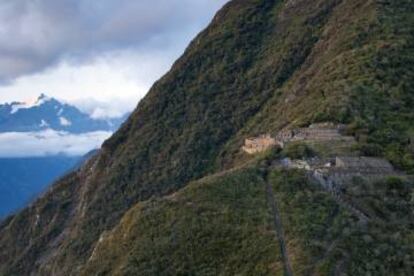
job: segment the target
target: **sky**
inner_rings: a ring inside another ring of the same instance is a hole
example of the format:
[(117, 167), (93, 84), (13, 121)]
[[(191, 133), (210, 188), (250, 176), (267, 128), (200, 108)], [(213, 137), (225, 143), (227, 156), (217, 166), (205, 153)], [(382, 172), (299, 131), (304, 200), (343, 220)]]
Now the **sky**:
[(0, 5), (0, 102), (21, 101), (36, 97), (41, 93), (76, 104), (87, 110), (93, 105), (101, 104), (109, 114), (116, 114), (133, 109), (155, 81), (168, 71), (173, 62), (181, 55), (188, 44), (195, 35), (208, 25), (217, 10), (224, 4), (226, 0), (52, 0), (1, 0)]
[[(139, 101), (146, 94), (153, 83), (168, 71), (174, 61), (182, 54), (189, 43), (212, 19), (214, 15), (228, 0), (0, 0), (0, 103), (31, 100), (36, 98), (42, 93), (59, 100), (74, 104), (82, 110), (97, 118), (119, 116), (134, 109)], [(40, 132), (16, 133), (0, 133), (0, 157), (18, 157), (51, 155), (63, 153), (69, 155), (81, 155), (98, 146), (112, 133), (98, 132), (77, 135), (49, 130)]]

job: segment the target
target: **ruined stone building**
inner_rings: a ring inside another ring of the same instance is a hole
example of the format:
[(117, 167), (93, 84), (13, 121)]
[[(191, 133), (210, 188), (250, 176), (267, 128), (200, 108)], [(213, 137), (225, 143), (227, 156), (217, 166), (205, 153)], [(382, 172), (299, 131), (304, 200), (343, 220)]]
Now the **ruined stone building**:
[(290, 142), (293, 138), (295, 136), (295, 132), (294, 131), (289, 129), (285, 129), (280, 131), (276, 134), (275, 139), (280, 142), (281, 146), (284, 147), (286, 143)]
[(279, 144), (276, 139), (271, 137), (270, 135), (266, 134), (267, 135), (262, 135), (258, 137), (251, 138), (247, 138), (243, 147), (242, 148), (244, 151), (250, 154), (254, 154), (257, 153), (262, 152), (272, 147), (279, 145)]
[(335, 167), (340, 169), (358, 171), (368, 173), (393, 173), (394, 169), (392, 165), (387, 160), (379, 158), (367, 157), (337, 157), (335, 161)]
[(280, 164), (284, 167), (294, 169), (303, 169), (309, 171), (312, 169), (312, 168), (309, 161), (303, 160), (293, 160), (289, 158), (285, 158), (281, 160)]
[(336, 157), (335, 160), (325, 167), (315, 168), (313, 171), (313, 177), (317, 179), (325, 188), (332, 190), (338, 190), (345, 186), (346, 184), (351, 182), (357, 176), (369, 181), (373, 181), (381, 179), (388, 176), (402, 176), (396, 172), (391, 164), (386, 160), (381, 158), (365, 157)]
[(343, 136), (338, 129), (320, 128), (300, 128), (302, 129), (298, 129), (294, 130), (294, 135), (291, 140), (292, 141), (343, 141), (345, 142), (354, 141), (354, 138), (350, 136)]
[(315, 142), (338, 141), (346, 143), (351, 143), (355, 141), (354, 137), (350, 136), (342, 136), (341, 131), (345, 126), (328, 122), (328, 123), (311, 124), (308, 128), (288, 129), (284, 129), (280, 131), (273, 137), (270, 134), (262, 135), (258, 137), (246, 139), (243, 147), (242, 148), (246, 153), (253, 154), (266, 150), (274, 146), (279, 146), (283, 148), (287, 143), (303, 141), (311, 142)]
[(355, 141), (354, 137), (350, 136), (345, 136), (341, 134), (341, 131), (344, 127), (344, 125), (339, 125), (332, 123), (329, 122), (325, 123), (311, 124), (308, 128), (288, 129), (284, 129), (277, 133), (275, 137), (283, 146), (290, 142), (301, 141), (317, 142), (330, 141), (334, 141), (353, 142)]

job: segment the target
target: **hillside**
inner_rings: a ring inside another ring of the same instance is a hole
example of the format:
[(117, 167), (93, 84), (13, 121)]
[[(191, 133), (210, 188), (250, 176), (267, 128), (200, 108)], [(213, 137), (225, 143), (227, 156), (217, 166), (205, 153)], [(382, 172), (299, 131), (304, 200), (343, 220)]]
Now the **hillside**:
[[(379, 182), (363, 191), (370, 194), (376, 189), (375, 197), (371, 195), (370, 203), (376, 209), (375, 216), (381, 217), (366, 225), (361, 223), (358, 218), (340, 205), (316, 183), (309, 182), (301, 172), (265, 168), (263, 163), (211, 176), (188, 185), (185, 189), (169, 196), (140, 203), (126, 213), (118, 226), (111, 231), (103, 233), (81, 275), (177, 275), (186, 274), (209, 275), (283, 275), (288, 263), (292, 275), (334, 275), (346, 270), (351, 275), (409, 275), (412, 270), (409, 265), (414, 261), (411, 223), (413, 216), (405, 207), (410, 205), (409, 198), (403, 194), (413, 192), (413, 187), (401, 186), (396, 194), (391, 182)], [(278, 204), (277, 213), (281, 218), (281, 230), (275, 224), (273, 204)], [(285, 252), (281, 250), (278, 234), (282, 229)], [(387, 204), (382, 205), (383, 198), (387, 198)]]
[[(239, 151), (245, 137), (266, 132), (277, 131), (287, 126), (304, 126), (314, 122), (332, 121), (346, 124), (348, 133), (356, 138), (357, 146), (353, 149), (365, 155), (381, 156), (391, 161), (396, 168), (409, 173), (414, 169), (413, 132), (413, 49), (414, 7), (410, 1), (317, 0), (313, 1), (232, 0), (217, 14), (208, 28), (198, 35), (168, 73), (155, 84), (120, 130), (104, 144), (102, 150), (79, 170), (60, 180), (44, 196), (22, 212), (3, 221), (0, 227), (0, 275), (92, 275), (154, 275), (199, 274), (204, 275), (265, 274), (303, 274), (396, 275), (412, 273), (413, 256), (412, 183), (385, 179), (375, 186), (356, 184), (356, 195), (375, 214), (375, 219), (361, 225), (353, 214), (337, 204), (328, 193), (307, 179), (302, 172), (278, 170), (269, 165), (278, 155), (251, 157)], [(377, 197), (371, 193), (379, 186)]]

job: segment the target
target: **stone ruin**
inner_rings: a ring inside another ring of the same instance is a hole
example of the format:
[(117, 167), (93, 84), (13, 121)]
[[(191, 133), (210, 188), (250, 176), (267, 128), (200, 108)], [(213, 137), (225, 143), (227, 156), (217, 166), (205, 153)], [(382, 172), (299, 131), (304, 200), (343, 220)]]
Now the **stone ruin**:
[(290, 142), (301, 141), (317, 142), (332, 141), (352, 142), (356, 140), (351, 136), (345, 136), (341, 134), (341, 130), (345, 127), (342, 125), (336, 125), (332, 123), (322, 123), (320, 124), (311, 124), (308, 128), (288, 129), (280, 131), (276, 136), (276, 139), (285, 145)]
[(356, 215), (361, 221), (366, 222), (369, 220), (370, 216), (354, 202), (351, 198), (347, 198), (344, 193), (348, 184), (352, 183), (355, 177), (359, 177), (367, 181), (374, 181), (382, 179), (385, 177), (393, 176), (404, 177), (405, 175), (394, 170), (393, 166), (386, 159), (367, 157), (337, 157), (331, 160), (327, 159), (312, 158), (307, 160), (293, 160), (286, 158), (273, 164), (288, 168), (299, 169), (307, 171), (307, 175), (318, 182), (323, 188), (331, 194), (336, 201)]
[(293, 160), (289, 158), (285, 158), (279, 162), (280, 165), (287, 168), (302, 169), (318, 174), (318, 175), (338, 177), (343, 176), (368, 176), (372, 175), (373, 177), (377, 176), (381, 177), (386, 176), (396, 175), (398, 174), (387, 160), (381, 158), (367, 157), (337, 157), (333, 159), (325, 159), (313, 158), (306, 160)]
[[(324, 189), (330, 193), (336, 202), (350, 211), (358, 217), (363, 222), (367, 222), (371, 216), (362, 209), (351, 199), (346, 197), (346, 193), (347, 185), (353, 182), (356, 177), (359, 177), (370, 182), (383, 179), (390, 176), (405, 177), (405, 175), (394, 170), (393, 166), (385, 159), (369, 157), (339, 156), (332, 159), (311, 158), (304, 160), (294, 160), (287, 158), (280, 160), (275, 160), (272, 166), (304, 170), (307, 172), (308, 177), (318, 182)], [(286, 129), (279, 132), (273, 137), (269, 134), (262, 135), (258, 137), (250, 138), (246, 139), (242, 150), (250, 154), (255, 154), (269, 149), (276, 146), (283, 148), (287, 143), (298, 141), (325, 143), (332, 141), (338, 141), (342, 143), (354, 143), (355, 139), (350, 136), (342, 136), (341, 131), (345, 126), (331, 123), (312, 124), (308, 128), (290, 129)]]
[(402, 176), (400, 173), (396, 172), (391, 164), (385, 159), (369, 157), (336, 157), (334, 161), (327, 162), (324, 166), (312, 168), (312, 176), (319, 181), (325, 188), (332, 190), (337, 190), (344, 186), (346, 183), (350, 183), (355, 177), (360, 177), (366, 180), (373, 181), (381, 179), (390, 176)]
[(374, 173), (393, 173), (394, 169), (392, 165), (387, 160), (379, 158), (369, 157), (336, 157), (335, 164), (336, 167), (344, 170), (348, 170), (364, 172), (376, 174)]
[(345, 125), (339, 125), (329, 122), (327, 123), (312, 124), (308, 128), (288, 129), (281, 130), (273, 137), (269, 134), (262, 135), (258, 137), (245, 139), (245, 145), (241, 148), (249, 154), (253, 154), (264, 151), (274, 146), (279, 146), (283, 148), (287, 143), (298, 141), (317, 142), (334, 141), (338, 141), (350, 143), (355, 141), (354, 137), (350, 136), (343, 136), (341, 133)]
[(262, 135), (258, 137), (251, 138), (247, 138), (243, 147), (242, 148), (244, 151), (250, 154), (254, 154), (257, 153), (262, 152), (275, 146), (279, 145), (278, 141), (274, 138), (268, 134), (266, 135)]
[(293, 160), (289, 158), (285, 158), (280, 161), (282, 166), (287, 168), (302, 169), (309, 171), (311, 170), (311, 163), (305, 160)]

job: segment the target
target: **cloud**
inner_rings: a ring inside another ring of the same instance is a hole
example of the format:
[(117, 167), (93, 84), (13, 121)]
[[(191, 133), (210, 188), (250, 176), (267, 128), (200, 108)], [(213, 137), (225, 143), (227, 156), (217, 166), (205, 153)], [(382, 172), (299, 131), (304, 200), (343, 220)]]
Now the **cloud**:
[(69, 103), (76, 106), (83, 112), (89, 114), (92, 118), (97, 119), (119, 118), (132, 111), (136, 106), (136, 99), (133, 97), (130, 98), (127, 97), (123, 98), (111, 98), (104, 101), (100, 101), (93, 98), (86, 98), (74, 100), (70, 101)]
[(179, 53), (173, 49), (166, 49), (162, 51), (140, 52), (126, 51), (115, 51), (103, 54), (92, 63), (87, 63), (80, 65), (74, 65), (67, 62), (62, 63), (50, 70), (43, 72), (21, 77), (14, 81), (13, 85), (7, 86), (0, 86), (0, 102), (25, 101), (31, 98), (36, 98), (41, 93), (75, 105), (90, 114), (94, 113), (94, 108), (101, 108), (108, 116), (103, 115), (100, 117), (111, 117), (131, 111), (148, 91), (153, 82), (165, 73)]
[(37, 73), (65, 61), (77, 64), (82, 64), (90, 62), (105, 53), (122, 50), (143, 51), (159, 50), (170, 48), (184, 37), (205, 25), (214, 13), (227, 0), (141, 0), (137, 1), (125, 0), (35, 0), (5, 0), (0, 2), (0, 81), (7, 83), (25, 75)]
[(0, 133), (0, 158), (37, 157), (62, 154), (72, 156), (78, 156), (83, 155), (92, 150), (100, 147), (104, 140), (110, 137), (112, 133), (103, 131), (93, 132), (77, 135), (64, 132), (60, 132), (52, 130), (47, 130), (39, 132), (29, 132), (23, 133), (16, 132)]

